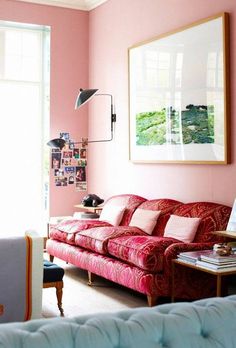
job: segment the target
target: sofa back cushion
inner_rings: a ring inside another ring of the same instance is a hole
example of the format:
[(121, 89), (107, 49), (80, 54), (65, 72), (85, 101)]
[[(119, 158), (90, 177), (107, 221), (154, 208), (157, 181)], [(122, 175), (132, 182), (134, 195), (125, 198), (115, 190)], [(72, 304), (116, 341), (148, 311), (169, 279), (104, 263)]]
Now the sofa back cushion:
[(181, 241), (186, 243), (190, 243), (194, 240), (196, 233), (198, 227), (201, 220), (200, 218), (194, 217), (195, 218), (190, 217), (186, 217), (175, 215), (171, 215), (166, 225), (164, 233), (164, 237), (167, 237), (174, 238)]
[(123, 214), (122, 219), (120, 223), (121, 226), (128, 226), (132, 216), (136, 208), (142, 203), (146, 201), (146, 199), (140, 196), (131, 194), (120, 194), (122, 195), (118, 195), (110, 197), (105, 203), (105, 207), (109, 205), (110, 206), (114, 206), (123, 207), (125, 208)]
[(98, 220), (107, 222), (114, 226), (119, 226), (120, 223), (122, 219), (125, 209), (125, 207), (123, 206), (115, 206), (107, 204), (103, 209)]
[(175, 200), (169, 199), (156, 199), (154, 200), (147, 200), (141, 204), (140, 204), (138, 208), (141, 209), (149, 210), (160, 211), (160, 214), (158, 218), (152, 233), (153, 236), (163, 236), (165, 227), (168, 220), (170, 216), (177, 207), (184, 204), (180, 202)]
[(161, 212), (160, 211), (152, 210), (141, 209), (137, 208), (133, 214), (133, 215), (129, 224), (129, 226), (135, 226), (139, 228), (146, 233), (150, 235), (152, 235), (153, 230), (157, 222), (157, 220)]
[(213, 242), (222, 241), (222, 238), (216, 236), (211, 232), (216, 231), (225, 230), (230, 216), (231, 208), (227, 206), (221, 204), (209, 202), (194, 202), (192, 203), (182, 204), (174, 210), (174, 215), (189, 217), (196, 217), (201, 218), (195, 237), (193, 242)]

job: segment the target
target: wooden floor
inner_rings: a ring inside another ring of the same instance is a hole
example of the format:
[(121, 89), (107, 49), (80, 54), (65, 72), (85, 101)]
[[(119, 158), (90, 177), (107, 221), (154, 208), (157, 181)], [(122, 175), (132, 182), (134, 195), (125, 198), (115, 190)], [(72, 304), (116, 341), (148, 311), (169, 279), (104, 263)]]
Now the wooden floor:
[[(65, 269), (62, 303), (65, 317), (71, 317), (83, 314), (87, 314), (101, 312), (117, 311), (129, 308), (142, 307), (146, 307), (147, 305), (146, 297), (140, 294), (106, 280), (103, 278), (96, 276), (95, 277), (93, 286), (86, 285), (88, 280), (87, 276), (87, 272), (71, 265), (65, 263), (65, 262), (55, 258), (53, 261)], [(60, 313), (58, 309), (57, 304), (55, 288), (43, 289), (43, 317), (47, 318), (60, 316)]]
[[(65, 269), (62, 303), (65, 317), (71, 317), (88, 314), (102, 312), (118, 311), (130, 308), (141, 307), (147, 307), (147, 303), (146, 296), (130, 290), (124, 287), (118, 285), (103, 278), (96, 276), (95, 277), (93, 286), (88, 286), (87, 283), (88, 282), (87, 271), (82, 270), (72, 265), (66, 264), (65, 262), (55, 258), (54, 262)], [(44, 318), (59, 317), (60, 313), (57, 304), (56, 292), (55, 288), (43, 289), (43, 310), (42, 314)], [(236, 280), (234, 279), (229, 288), (229, 295), (236, 293)], [(170, 302), (170, 299), (159, 299), (159, 304)], [(48, 258), (46, 254), (44, 258)]]

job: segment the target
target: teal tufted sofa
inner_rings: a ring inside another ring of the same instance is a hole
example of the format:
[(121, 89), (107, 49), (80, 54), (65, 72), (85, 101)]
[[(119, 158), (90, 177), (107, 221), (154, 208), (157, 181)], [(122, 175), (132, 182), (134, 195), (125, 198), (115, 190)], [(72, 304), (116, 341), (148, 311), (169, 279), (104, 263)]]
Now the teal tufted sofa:
[(111, 313), (82, 316), (71, 318), (39, 319), (21, 323), (0, 324), (0, 348), (7, 348), (123, 348), (161, 348), (165, 347), (176, 348), (236, 348), (236, 295), (223, 298), (211, 298), (189, 303), (165, 304), (150, 308), (141, 308)]

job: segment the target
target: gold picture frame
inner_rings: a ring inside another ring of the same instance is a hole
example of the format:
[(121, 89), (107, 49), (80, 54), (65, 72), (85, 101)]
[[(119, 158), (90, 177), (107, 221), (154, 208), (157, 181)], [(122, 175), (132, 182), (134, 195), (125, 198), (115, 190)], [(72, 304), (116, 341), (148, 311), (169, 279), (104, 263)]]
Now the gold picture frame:
[(149, 41), (143, 42), (129, 48), (129, 157), (132, 162), (151, 163), (159, 163), (226, 164), (230, 162), (230, 153), (229, 149), (230, 139), (228, 132), (229, 116), (229, 14), (221, 13), (159, 36)]

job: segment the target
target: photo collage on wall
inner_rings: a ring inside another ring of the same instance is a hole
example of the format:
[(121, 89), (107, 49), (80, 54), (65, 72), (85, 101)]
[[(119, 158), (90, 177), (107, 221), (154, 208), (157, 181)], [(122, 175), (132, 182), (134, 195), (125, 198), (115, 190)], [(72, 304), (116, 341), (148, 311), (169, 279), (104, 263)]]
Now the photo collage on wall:
[(56, 148), (52, 149), (51, 156), (51, 167), (53, 171), (56, 186), (62, 186), (75, 185), (76, 191), (86, 191), (87, 189), (86, 173), (87, 159), (87, 149), (83, 147), (77, 147), (70, 139), (69, 133), (60, 133), (60, 138), (64, 139), (67, 142), (61, 151), (60, 148)]

